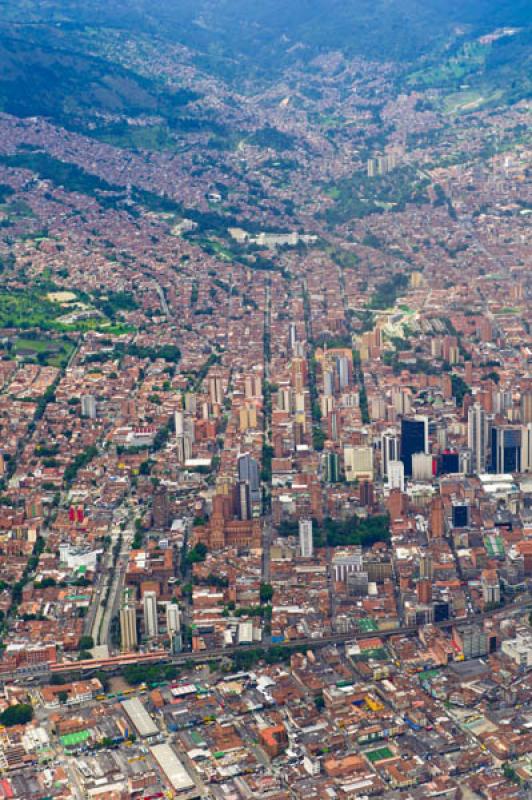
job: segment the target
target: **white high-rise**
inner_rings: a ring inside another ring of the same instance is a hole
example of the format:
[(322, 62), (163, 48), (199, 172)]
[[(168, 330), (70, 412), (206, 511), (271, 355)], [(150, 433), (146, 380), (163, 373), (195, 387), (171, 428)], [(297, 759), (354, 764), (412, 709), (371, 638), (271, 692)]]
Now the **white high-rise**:
[(180, 632), (181, 628), (181, 616), (179, 606), (176, 604), (171, 602), (166, 604), (166, 621), (167, 631), (171, 638), (175, 634)]
[(390, 461), (388, 465), (388, 472), (387, 476), (388, 480), (388, 487), (390, 491), (393, 489), (399, 489), (404, 493), (405, 483), (405, 476), (404, 463), (401, 461)]
[(303, 558), (311, 558), (313, 555), (313, 524), (311, 519), (301, 519), (299, 522), (299, 539), (300, 553)]
[(488, 432), (488, 423), (485, 412), (481, 405), (477, 402), (468, 410), (468, 446), (472, 453), (472, 471), (477, 474), (486, 472), (487, 454)]
[(144, 630), (147, 637), (156, 637), (158, 633), (157, 602), (157, 596), (155, 591), (145, 591), (143, 598), (144, 624)]

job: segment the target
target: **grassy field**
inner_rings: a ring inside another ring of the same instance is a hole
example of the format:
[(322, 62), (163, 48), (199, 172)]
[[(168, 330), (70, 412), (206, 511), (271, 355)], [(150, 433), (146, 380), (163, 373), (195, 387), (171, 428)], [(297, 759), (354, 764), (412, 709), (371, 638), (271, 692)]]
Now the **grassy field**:
[(13, 348), (12, 352), (17, 355), (26, 357), (31, 360), (35, 360), (42, 365), (51, 366), (55, 366), (60, 368), (66, 366), (74, 348), (74, 343), (65, 341), (49, 339), (32, 339), (20, 337), (13, 342)]

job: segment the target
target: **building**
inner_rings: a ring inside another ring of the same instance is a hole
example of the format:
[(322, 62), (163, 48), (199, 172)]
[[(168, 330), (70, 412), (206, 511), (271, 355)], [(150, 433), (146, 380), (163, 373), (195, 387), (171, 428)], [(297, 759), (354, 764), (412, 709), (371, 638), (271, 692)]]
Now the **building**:
[(363, 571), (363, 557), (361, 548), (357, 548), (350, 552), (337, 550), (333, 556), (331, 565), (335, 582), (346, 582), (348, 574)]
[(461, 501), (453, 501), (452, 506), (452, 516), (451, 516), (453, 528), (465, 528), (470, 526), (471, 508), (469, 504)]
[(494, 569), (487, 569), (482, 571), (481, 578), (481, 583), (483, 599), (485, 605), (494, 605), (500, 603), (501, 598), (500, 591), (500, 584), (497, 571)]
[(387, 468), (388, 486), (389, 490), (398, 489), (402, 492), (404, 492), (405, 484), (405, 468), (402, 461), (390, 461)]
[(97, 414), (97, 410), (96, 399), (93, 395), (82, 395), (81, 398), (81, 415), (86, 418), (95, 419)]
[(339, 478), (338, 454), (330, 451), (323, 454), (323, 478), (325, 482), (332, 483), (338, 482)]
[(153, 496), (152, 513), (153, 524), (155, 529), (160, 530), (165, 530), (169, 524), (169, 508), (168, 493), (165, 486), (160, 485), (156, 489)]
[(158, 636), (157, 596), (156, 592), (152, 591), (145, 591), (143, 598), (144, 628), (145, 635), (150, 638)]
[(150, 748), (152, 755), (159, 766), (171, 791), (178, 797), (185, 792), (187, 797), (195, 797), (200, 795), (199, 791), (190, 794), (195, 788), (195, 784), (181, 761), (172, 747), (168, 744), (158, 744)]
[(429, 452), (428, 435), (428, 418), (421, 416), (415, 416), (417, 417), (401, 420), (401, 453), (400, 460), (403, 462), (406, 476), (412, 476), (412, 456), (416, 453), (423, 453), (427, 454)]
[(362, 479), (373, 480), (373, 448), (369, 446), (361, 446), (347, 445), (344, 449), (344, 464), (346, 480), (351, 481)]
[(521, 426), (504, 426), (494, 425), (491, 430), (491, 453), (490, 470), (492, 473), (499, 474), (521, 472), (522, 429)]
[(382, 434), (381, 441), (381, 472), (383, 477), (388, 477), (388, 471), (390, 462), (395, 462), (399, 461), (400, 450), (399, 447), (399, 439), (395, 431), (391, 430), (387, 430)]
[(312, 558), (313, 554), (313, 524), (311, 519), (299, 519), (299, 543), (300, 553), (303, 558)]
[(138, 645), (136, 618), (136, 610), (134, 602), (131, 602), (129, 590), (125, 590), (124, 594), (123, 603), (120, 609), (120, 623), (121, 645), (121, 651), (128, 652), (134, 650)]
[(411, 458), (412, 468), (412, 477), (414, 480), (425, 481), (432, 480), (434, 471), (433, 466), (433, 458), (431, 455), (419, 452), (420, 453), (413, 453)]

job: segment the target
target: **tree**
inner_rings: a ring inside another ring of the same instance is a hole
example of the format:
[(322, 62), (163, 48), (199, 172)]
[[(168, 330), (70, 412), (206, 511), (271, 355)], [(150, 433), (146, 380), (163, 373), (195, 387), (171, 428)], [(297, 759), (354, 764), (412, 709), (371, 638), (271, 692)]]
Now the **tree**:
[(28, 704), (17, 704), (9, 707), (0, 715), (0, 723), (8, 727), (25, 724), (32, 720), (34, 712), (32, 706)]
[(94, 646), (94, 641), (92, 636), (88, 635), (82, 635), (79, 640), (78, 646), (80, 650), (91, 650)]
[(58, 694), (59, 703), (64, 704), (67, 702), (68, 698), (68, 693), (65, 691), (60, 691)]
[(274, 591), (272, 586), (268, 583), (260, 583), (260, 603), (267, 603), (272, 600)]
[(189, 552), (186, 557), (187, 564), (191, 565), (205, 561), (208, 550), (207, 546), (202, 542), (198, 542)]

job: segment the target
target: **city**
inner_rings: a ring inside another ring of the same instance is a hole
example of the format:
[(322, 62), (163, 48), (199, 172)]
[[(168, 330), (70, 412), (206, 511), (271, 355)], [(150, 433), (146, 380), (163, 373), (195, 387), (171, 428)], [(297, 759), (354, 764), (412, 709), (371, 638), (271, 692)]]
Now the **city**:
[[(269, 72), (236, 76), (207, 60), (214, 46), (171, 39), (105, 22), (77, 27), (77, 0), (55, 24), (30, 0), (27, 36), (53, 74), (61, 51), (72, 86), (86, 58), (88, 105), (39, 108), (17, 107), (0, 75), (0, 800), (117, 800), (153, 798), (391, 800), (526, 800), (532, 796), (532, 262), (530, 238), (532, 144), (527, 86), (477, 75), (492, 51), (521, 36), (514, 22), (470, 26), (450, 56), (378, 59), (324, 44), (314, 54), (302, 28), (302, 54)], [(17, 74), (9, 21), (0, 24), (0, 62)], [(208, 3), (198, 28), (212, 34)]]

